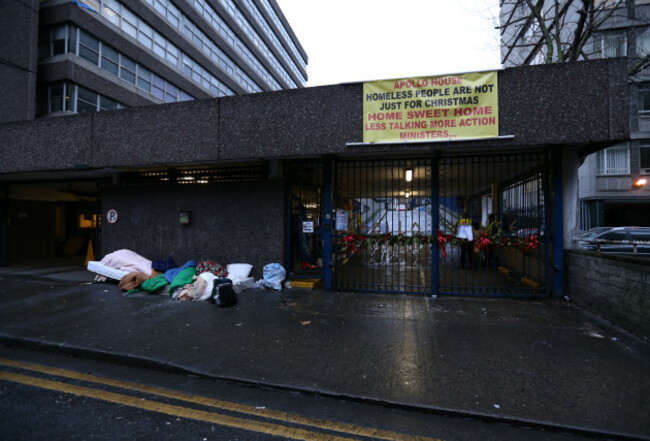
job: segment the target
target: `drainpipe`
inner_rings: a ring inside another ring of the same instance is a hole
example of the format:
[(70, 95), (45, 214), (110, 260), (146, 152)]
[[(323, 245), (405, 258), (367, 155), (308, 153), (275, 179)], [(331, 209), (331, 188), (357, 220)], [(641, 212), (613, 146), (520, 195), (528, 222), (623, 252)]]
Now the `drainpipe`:
[(0, 265), (7, 265), (7, 242), (8, 238), (9, 200), (9, 188), (7, 184), (0, 186)]

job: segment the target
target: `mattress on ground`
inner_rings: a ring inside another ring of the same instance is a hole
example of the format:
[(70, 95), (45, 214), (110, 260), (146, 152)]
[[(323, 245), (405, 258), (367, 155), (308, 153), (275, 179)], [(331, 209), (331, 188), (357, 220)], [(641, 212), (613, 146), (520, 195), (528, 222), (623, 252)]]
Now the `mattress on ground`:
[(105, 265), (98, 261), (89, 261), (87, 267), (88, 270), (92, 272), (111, 279), (117, 280), (121, 280), (128, 272), (109, 267)]

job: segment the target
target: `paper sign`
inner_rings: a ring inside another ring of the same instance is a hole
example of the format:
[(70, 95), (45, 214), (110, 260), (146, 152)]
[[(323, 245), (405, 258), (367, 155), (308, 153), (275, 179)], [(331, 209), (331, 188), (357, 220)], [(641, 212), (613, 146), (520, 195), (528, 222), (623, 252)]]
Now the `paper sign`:
[(344, 231), (348, 230), (348, 215), (347, 211), (341, 209), (337, 209), (336, 214), (336, 230), (340, 231)]

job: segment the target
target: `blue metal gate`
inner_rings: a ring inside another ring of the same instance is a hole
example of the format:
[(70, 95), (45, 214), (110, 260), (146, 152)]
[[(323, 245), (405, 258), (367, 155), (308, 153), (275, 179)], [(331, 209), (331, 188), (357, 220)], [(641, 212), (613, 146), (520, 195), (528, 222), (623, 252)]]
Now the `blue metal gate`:
[[(289, 267), (294, 277), (323, 277), (327, 286), (344, 291), (438, 295), (540, 297), (549, 295), (550, 252), (547, 232), (550, 228), (547, 205), (548, 173), (547, 160), (544, 152), (506, 155), (441, 156), (372, 160), (338, 160), (325, 167), (318, 163), (295, 165), (290, 175), (291, 199), (290, 225), (288, 231)], [(468, 220), (463, 234), (459, 226), (461, 217)], [(314, 221), (312, 233), (310, 219)]]
[[(550, 259), (548, 235), (549, 228), (546, 204), (548, 167), (545, 154), (516, 154), (518, 155), (449, 157), (440, 159), (438, 163), (439, 229), (441, 233), (440, 246), (442, 253), (439, 258), (439, 271), (438, 292), (443, 295), (462, 295), (532, 297), (548, 296)], [(468, 230), (469, 238), (460, 231), (459, 219), (468, 219), (471, 226)]]
[(334, 284), (336, 289), (350, 291), (391, 292), (426, 294), (432, 292), (431, 249), (428, 239), (432, 234), (432, 190), (431, 159), (397, 159), (376, 161), (338, 161), (336, 167), (333, 203), (335, 221)]

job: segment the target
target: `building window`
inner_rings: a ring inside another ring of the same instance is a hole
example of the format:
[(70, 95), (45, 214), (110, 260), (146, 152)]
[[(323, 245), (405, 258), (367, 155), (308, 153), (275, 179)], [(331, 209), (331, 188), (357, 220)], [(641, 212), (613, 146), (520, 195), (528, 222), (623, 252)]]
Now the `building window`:
[(151, 81), (152, 73), (147, 69), (141, 66), (138, 66), (137, 72), (137, 87), (151, 94)]
[(599, 176), (620, 175), (629, 175), (630, 172), (629, 149), (626, 145), (625, 147), (613, 147), (602, 150), (597, 153), (597, 173)]
[(120, 4), (113, 0), (104, 0), (102, 7), (102, 15), (108, 18), (110, 22), (119, 27), (120, 26), (121, 6)]
[(153, 45), (153, 29), (149, 26), (143, 23), (141, 23), (138, 29), (138, 40), (147, 48), (151, 49)]
[(121, 55), (120, 60), (121, 60), (120, 65), (120, 77), (131, 84), (135, 84), (135, 80), (136, 76), (135, 74), (136, 68), (136, 64), (134, 61), (123, 55)]
[(120, 104), (118, 102), (104, 96), (100, 95), (99, 97), (100, 105), (100, 110), (115, 110), (120, 108)]
[(119, 66), (119, 53), (115, 50), (109, 46), (102, 44), (102, 51), (101, 68), (107, 71), (116, 76), (118, 76)]
[(649, 54), (650, 54), (650, 27), (637, 34), (636, 40), (636, 55), (638, 58), (642, 58)]
[(49, 89), (49, 104), (48, 108), (51, 113), (64, 111), (69, 110), (67, 106), (68, 102), (68, 97), (66, 93), (66, 84), (63, 82), (59, 82), (51, 85)]
[(55, 55), (62, 54), (68, 52), (66, 47), (67, 37), (67, 26), (62, 26), (54, 29), (52, 35), (52, 54)]
[(616, 7), (620, 5), (620, 0), (596, 0), (595, 2), (595, 6), (597, 7), (601, 7), (609, 9)]
[(650, 174), (650, 145), (643, 145), (639, 147), (640, 157), (640, 172), (643, 174)]
[(99, 40), (93, 36), (81, 30), (80, 35), (79, 51), (78, 55), (82, 58), (96, 65), (100, 64), (99, 63)]
[(639, 108), (638, 112), (639, 116), (650, 116), (650, 83), (645, 83), (638, 86), (638, 102)]
[(627, 43), (626, 34), (622, 32), (612, 32), (608, 33), (595, 34), (593, 38), (593, 58), (603, 58), (622, 57), (626, 56), (627, 50)]
[(98, 110), (98, 94), (94, 92), (80, 86), (76, 86), (77, 95), (76, 104), (76, 109), (77, 113), (83, 113), (94, 112)]

